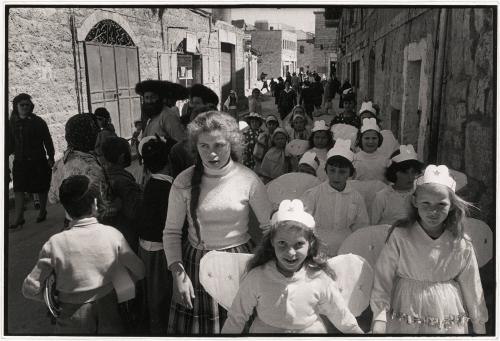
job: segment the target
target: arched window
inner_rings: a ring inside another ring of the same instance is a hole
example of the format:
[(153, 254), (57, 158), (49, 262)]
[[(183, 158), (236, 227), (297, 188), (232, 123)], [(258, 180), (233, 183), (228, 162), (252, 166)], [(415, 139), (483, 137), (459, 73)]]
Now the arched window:
[(304, 54), (304, 47), (302, 44), (299, 48), (299, 52), (302, 54)]
[(135, 45), (128, 33), (118, 24), (112, 20), (107, 19), (99, 22), (90, 30), (85, 39), (85, 41), (91, 41), (99, 43), (112, 45), (131, 46), (135, 46)]

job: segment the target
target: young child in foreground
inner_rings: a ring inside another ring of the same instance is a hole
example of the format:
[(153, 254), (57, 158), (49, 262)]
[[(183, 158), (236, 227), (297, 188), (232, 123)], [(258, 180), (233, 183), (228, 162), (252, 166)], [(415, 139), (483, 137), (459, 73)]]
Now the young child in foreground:
[(59, 293), (58, 298), (62, 313), (56, 320), (55, 334), (120, 334), (125, 332), (125, 327), (119, 312), (117, 298), (112, 281), (113, 275), (118, 266), (125, 266), (135, 280), (142, 279), (145, 274), (144, 265), (131, 249), (124, 237), (118, 230), (110, 226), (99, 224), (96, 219), (97, 209), (96, 198), (98, 193), (93, 193), (89, 178), (83, 175), (73, 175), (64, 180), (60, 186), (59, 197), (64, 208), (72, 219), (70, 229), (53, 235), (42, 248), (37, 264), (23, 282), (22, 293), (27, 298), (42, 301), (45, 282), (53, 271), (55, 275), (56, 289)]
[(221, 333), (241, 333), (255, 308), (256, 316), (249, 333), (326, 333), (327, 329), (319, 314), (325, 315), (342, 333), (363, 333), (332, 279), (324, 270), (326, 266), (325, 260), (318, 256), (318, 241), (315, 235), (315, 222), (312, 216), (304, 211), (301, 200), (284, 200), (270, 221), (272, 225), (247, 267), (247, 272), (240, 285), (239, 290), (228, 313), (228, 317)]
[(488, 318), (475, 252), (472, 244), (468, 237), (464, 235), (464, 218), (469, 204), (455, 194), (455, 181), (450, 177), (448, 167), (429, 165), (422, 176), (416, 179), (416, 188), (412, 201), (413, 208), (408, 219), (396, 222), (376, 263), (374, 285), (371, 296), (371, 308), (374, 316), (373, 333), (428, 334), (468, 334), (468, 319), (472, 322), (474, 333), (485, 334), (485, 323)]

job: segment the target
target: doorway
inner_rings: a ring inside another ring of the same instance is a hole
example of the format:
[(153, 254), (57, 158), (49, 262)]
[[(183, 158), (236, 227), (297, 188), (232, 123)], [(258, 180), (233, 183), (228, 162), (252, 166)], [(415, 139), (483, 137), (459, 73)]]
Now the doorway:
[(89, 112), (94, 112), (97, 107), (105, 107), (110, 113), (112, 121), (118, 136), (130, 139), (134, 128), (133, 121), (141, 118), (140, 96), (135, 93), (135, 86), (140, 80), (138, 49), (128, 34), (115, 22), (111, 20), (104, 20), (97, 23), (89, 32), (83, 42), (88, 108)]

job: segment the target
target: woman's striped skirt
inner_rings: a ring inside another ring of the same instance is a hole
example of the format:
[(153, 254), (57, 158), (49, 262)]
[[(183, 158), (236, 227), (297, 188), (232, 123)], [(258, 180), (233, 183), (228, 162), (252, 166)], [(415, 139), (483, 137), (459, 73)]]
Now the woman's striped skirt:
[[(223, 324), (228, 314), (223, 307), (219, 306), (215, 300), (205, 291), (199, 280), (200, 259), (211, 250), (201, 250), (195, 248), (186, 240), (183, 245), (183, 263), (185, 270), (191, 280), (196, 298), (193, 299), (193, 309), (186, 309), (183, 305), (179, 304), (173, 299), (171, 304), (169, 317), (168, 332), (169, 335), (204, 335), (219, 334)], [(238, 246), (218, 251), (236, 253), (252, 253), (254, 245), (251, 240), (246, 243)]]

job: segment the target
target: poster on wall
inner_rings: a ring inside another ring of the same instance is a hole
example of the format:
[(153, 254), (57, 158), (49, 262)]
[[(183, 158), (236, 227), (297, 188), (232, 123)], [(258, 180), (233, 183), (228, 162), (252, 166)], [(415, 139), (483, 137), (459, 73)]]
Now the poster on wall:
[(177, 69), (178, 79), (192, 79), (193, 77), (193, 62), (192, 55), (182, 54), (178, 54), (177, 57)]

